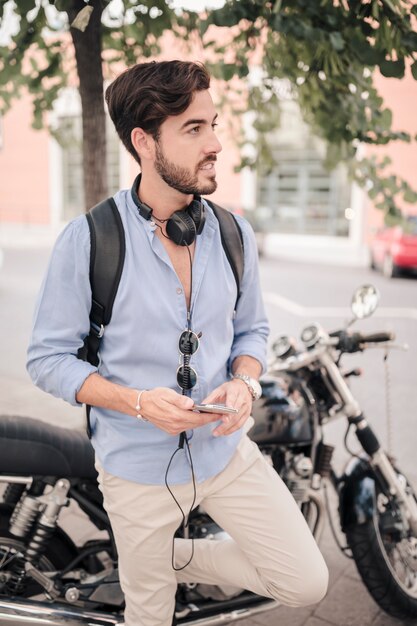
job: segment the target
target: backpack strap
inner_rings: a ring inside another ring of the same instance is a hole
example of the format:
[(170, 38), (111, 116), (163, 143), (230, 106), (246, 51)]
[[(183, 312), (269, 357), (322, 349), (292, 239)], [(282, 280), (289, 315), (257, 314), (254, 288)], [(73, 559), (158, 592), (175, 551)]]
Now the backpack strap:
[[(125, 234), (119, 211), (113, 198), (108, 198), (91, 209), (86, 215), (89, 228), (91, 245), (89, 274), (92, 293), (92, 301), (90, 313), (90, 330), (77, 356), (95, 366), (100, 362), (98, 354), (105, 327), (110, 321), (114, 302), (123, 269), (125, 254)], [(87, 433), (91, 438), (91, 431), (89, 417), (91, 407), (87, 406)]]
[(227, 258), (230, 264), (236, 282), (237, 290), (237, 297), (235, 305), (235, 312), (236, 310), (241, 293), (240, 289), (244, 270), (244, 248), (242, 231), (234, 215), (229, 211), (210, 201), (206, 200), (213, 211), (219, 223), (222, 244)]

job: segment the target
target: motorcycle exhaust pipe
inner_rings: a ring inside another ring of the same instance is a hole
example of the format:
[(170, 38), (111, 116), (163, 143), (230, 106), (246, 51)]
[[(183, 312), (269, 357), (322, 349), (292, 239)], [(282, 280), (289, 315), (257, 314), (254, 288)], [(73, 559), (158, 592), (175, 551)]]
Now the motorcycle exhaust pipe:
[[(22, 600), (14, 601), (0, 600), (0, 626), (122, 626), (123, 618), (114, 614), (88, 611), (75, 607), (69, 607), (62, 605), (53, 605), (42, 602), (33, 602)], [(260, 602), (256, 606), (228, 611), (208, 617), (197, 617), (187, 621), (187, 626), (219, 626), (235, 621), (251, 617), (255, 615), (278, 607), (280, 603), (265, 598), (265, 602)]]

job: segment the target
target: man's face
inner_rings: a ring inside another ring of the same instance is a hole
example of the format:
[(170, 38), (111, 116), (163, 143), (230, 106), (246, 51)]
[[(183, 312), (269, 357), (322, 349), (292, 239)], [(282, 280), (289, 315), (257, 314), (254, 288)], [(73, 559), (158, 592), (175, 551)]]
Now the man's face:
[(217, 115), (209, 91), (196, 92), (190, 105), (185, 112), (177, 116), (170, 117), (161, 125), (159, 138), (155, 143), (155, 156), (154, 167), (162, 179), (171, 187), (184, 194), (191, 194), (204, 195), (213, 193), (217, 188), (215, 164), (217, 157), (222, 148), (216, 136), (215, 131)]

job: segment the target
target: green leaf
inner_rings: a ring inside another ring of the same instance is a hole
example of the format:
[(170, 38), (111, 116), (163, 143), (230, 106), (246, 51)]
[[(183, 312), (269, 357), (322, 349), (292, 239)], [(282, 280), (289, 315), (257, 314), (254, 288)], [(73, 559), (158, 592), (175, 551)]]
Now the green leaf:
[(30, 11), (34, 8), (36, 7), (36, 0), (19, 0), (19, 10), (21, 10), (26, 13)]
[(383, 0), (383, 1), (389, 8), (393, 13), (397, 13), (398, 14), (400, 8), (402, 8), (398, 5), (401, 4), (396, 0)]
[(235, 65), (233, 64), (223, 64), (220, 69), (224, 80), (227, 81), (231, 80), (233, 76), (234, 76), (237, 70)]
[(417, 80), (417, 61), (415, 61), (411, 66), (411, 70), (413, 78)]
[(397, 61), (393, 61), (385, 60), (379, 63), (379, 67), (382, 75), (386, 77), (401, 78), (404, 76), (405, 70), (405, 64), (404, 59), (400, 59)]
[(379, 121), (382, 127), (388, 129), (391, 127), (392, 121), (392, 111), (389, 109), (384, 109), (381, 114)]
[(274, 6), (273, 9), (273, 13), (277, 14), (278, 13), (281, 11), (282, 4), (282, 0), (275, 0)]
[(345, 47), (345, 41), (340, 32), (331, 32), (329, 36), (330, 40), (330, 42), (335, 51), (339, 51), (343, 50)]
[(55, 6), (56, 9), (61, 12), (66, 11), (67, 7), (68, 9), (69, 4), (68, 0), (53, 0), (53, 2)]
[(408, 133), (400, 131), (401, 132), (396, 132), (391, 134), (392, 140), (398, 140), (403, 141), (409, 143), (411, 142), (411, 135)]
[(230, 5), (227, 4), (224, 11), (220, 10), (214, 10), (210, 17), (210, 21), (215, 25), (221, 27), (232, 27), (241, 20), (233, 11)]
[(417, 201), (417, 193), (407, 186), (406, 191), (405, 191), (403, 196), (404, 200), (408, 203), (416, 203)]
[(402, 44), (409, 49), (413, 51), (417, 51), (417, 32), (411, 32), (411, 31), (407, 33), (402, 37)]
[(362, 39), (358, 36), (352, 38), (351, 44), (353, 53), (356, 54), (360, 61), (365, 65), (373, 66), (379, 64), (384, 58), (384, 53), (371, 46), (366, 40)]

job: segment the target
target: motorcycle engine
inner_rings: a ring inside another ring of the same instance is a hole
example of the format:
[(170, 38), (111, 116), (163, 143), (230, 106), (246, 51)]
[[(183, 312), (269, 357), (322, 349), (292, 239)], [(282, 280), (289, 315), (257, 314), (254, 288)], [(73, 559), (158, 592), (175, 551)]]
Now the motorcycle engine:
[(271, 460), (273, 465), (287, 486), (299, 506), (308, 500), (308, 490), (310, 490), (313, 473), (313, 464), (310, 456), (301, 451), (281, 448), (277, 448), (272, 452)]
[(311, 479), (313, 468), (311, 458), (302, 454), (293, 456), (287, 479), (287, 485), (298, 504), (301, 504), (307, 500), (307, 492), (311, 484)]

